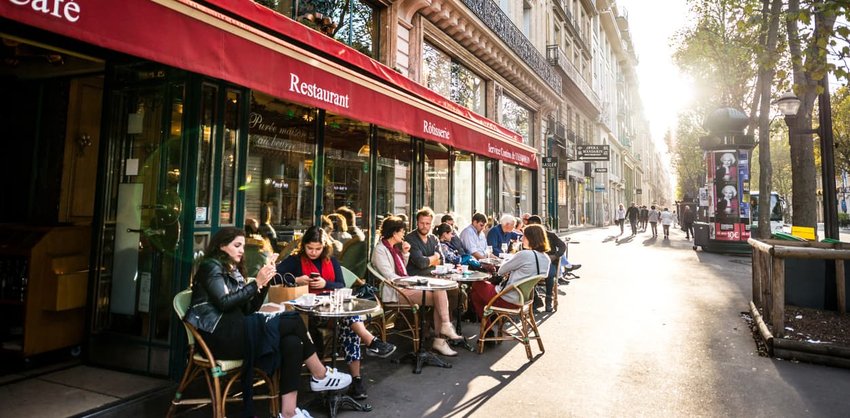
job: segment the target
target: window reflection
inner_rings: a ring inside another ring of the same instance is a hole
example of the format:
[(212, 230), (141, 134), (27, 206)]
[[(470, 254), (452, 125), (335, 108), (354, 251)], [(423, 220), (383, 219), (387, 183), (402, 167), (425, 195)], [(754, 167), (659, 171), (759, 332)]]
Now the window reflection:
[(295, 231), (300, 231), (312, 225), (313, 210), (315, 131), (316, 110), (285, 102), (258, 92), (253, 92), (249, 124), (247, 170), (246, 181), (243, 187), (246, 197), (246, 217), (260, 220), (262, 230), (270, 227), (279, 235), (278, 240), (284, 240)]
[(522, 136), (524, 144), (533, 145), (531, 134), (532, 126), (530, 110), (520, 105), (513, 99), (506, 95), (502, 95), (500, 99), (500, 121), (502, 125)]
[[(453, 172), (453, 180), (455, 224), (461, 229), (467, 225), (473, 213), (473, 198), (481, 195), (483, 199), (483, 191), (477, 191), (473, 187), (473, 163), (471, 154), (458, 152), (455, 158)], [(483, 182), (476, 185), (480, 190), (484, 183)], [(480, 206), (478, 206), (480, 211), (484, 209)]]
[(445, 145), (426, 141), (425, 146), (424, 171), (424, 188), (425, 194), (424, 201), (424, 205), (431, 207), (437, 213), (444, 213), (448, 211), (449, 186), (449, 150)]
[[(323, 202), (323, 213), (328, 214), (341, 206), (346, 206), (356, 212), (358, 223), (364, 221), (369, 203), (369, 158), (370, 152), (369, 145), (369, 124), (327, 113), (325, 120), (325, 178)], [(356, 225), (368, 233), (368, 226), (364, 224)]]
[(411, 171), (413, 156), (411, 140), (408, 135), (390, 131), (379, 129), (377, 140), (378, 147), (377, 182), (375, 186), (377, 196), (376, 215), (410, 213), (410, 199), (412, 195), (411, 184)]
[(461, 64), (455, 61), (448, 55), (427, 42), (423, 42), (423, 72), (423, 79), (426, 86), (445, 97), (479, 114), (484, 114), (484, 82), (479, 76)]

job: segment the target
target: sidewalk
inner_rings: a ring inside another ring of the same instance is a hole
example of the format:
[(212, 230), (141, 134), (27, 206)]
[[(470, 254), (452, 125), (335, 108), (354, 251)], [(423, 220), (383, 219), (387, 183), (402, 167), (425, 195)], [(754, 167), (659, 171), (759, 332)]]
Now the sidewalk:
[(0, 417), (30, 417), (55, 418), (74, 416), (87, 416), (90, 412), (125, 403), (130, 400), (161, 391), (174, 385), (171, 381), (82, 365), (77, 362), (69, 362), (21, 373), (4, 375), (0, 384)]

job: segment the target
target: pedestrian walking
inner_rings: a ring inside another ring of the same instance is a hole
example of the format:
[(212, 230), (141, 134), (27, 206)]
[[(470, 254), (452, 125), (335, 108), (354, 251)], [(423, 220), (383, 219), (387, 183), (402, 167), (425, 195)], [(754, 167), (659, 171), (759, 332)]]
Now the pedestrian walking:
[(693, 236), (694, 232), (693, 224), (695, 219), (694, 213), (689, 206), (684, 206), (682, 214), (682, 227), (686, 233), (686, 240), (690, 240), (690, 237)]
[(639, 210), (633, 201), (627, 211), (626, 215), (629, 220), (632, 234), (631, 235), (633, 236), (637, 234), (637, 223), (639, 215)]
[(670, 212), (668, 208), (665, 207), (660, 215), (661, 222), (663, 227), (664, 239), (669, 239), (669, 233), (670, 227), (674, 221), (674, 215)]
[(652, 234), (653, 237), (657, 237), (657, 225), (660, 216), (660, 212), (656, 209), (655, 205), (652, 205), (648, 213), (648, 221), (650, 225)]
[(619, 204), (619, 208), (615, 211), (615, 223), (619, 226), (620, 230), (620, 235), (623, 235), (624, 231), (624, 224), (626, 216), (626, 211), (623, 204)]
[(647, 207), (644, 205), (640, 207), (639, 217), (640, 227), (641, 232), (646, 232), (648, 219), (648, 211)]

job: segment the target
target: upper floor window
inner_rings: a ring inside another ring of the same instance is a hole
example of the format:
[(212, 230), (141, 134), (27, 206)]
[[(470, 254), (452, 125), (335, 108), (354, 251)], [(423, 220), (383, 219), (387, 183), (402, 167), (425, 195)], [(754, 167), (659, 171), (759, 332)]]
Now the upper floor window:
[(349, 0), (345, 1), (325, 0), (254, 0), (257, 2), (295, 19), (301, 23), (338, 40), (361, 52), (374, 58), (378, 57), (379, 33), (380, 24), (378, 8), (363, 0)]
[(501, 124), (522, 136), (524, 144), (533, 146), (531, 133), (532, 131), (532, 124), (531, 111), (517, 103), (515, 100), (506, 95), (502, 95), (499, 99), (500, 120)]
[(448, 55), (427, 42), (423, 42), (423, 63), (422, 80), (424, 85), (454, 102), (467, 108), (479, 114), (485, 114), (484, 81), (476, 74), (461, 64), (455, 61)]
[(523, 33), (530, 41), (531, 37), (532, 10), (532, 4), (526, 0), (524, 0), (523, 4), (522, 23)]

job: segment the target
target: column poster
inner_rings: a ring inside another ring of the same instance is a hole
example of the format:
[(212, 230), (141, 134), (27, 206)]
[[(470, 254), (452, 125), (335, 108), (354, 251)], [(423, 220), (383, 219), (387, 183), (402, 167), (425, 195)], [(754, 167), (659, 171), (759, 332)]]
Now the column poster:
[(741, 181), (739, 177), (738, 153), (737, 150), (723, 150), (713, 152), (714, 165), (715, 209), (715, 220), (719, 223), (728, 224), (737, 222), (739, 217)]

